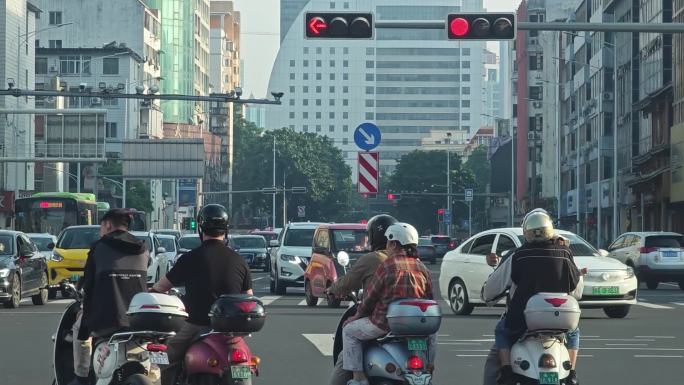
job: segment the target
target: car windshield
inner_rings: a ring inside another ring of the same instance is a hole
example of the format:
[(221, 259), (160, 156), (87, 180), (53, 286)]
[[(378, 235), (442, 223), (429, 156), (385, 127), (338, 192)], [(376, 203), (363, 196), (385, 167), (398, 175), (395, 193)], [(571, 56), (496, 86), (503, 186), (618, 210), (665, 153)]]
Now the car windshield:
[(429, 239), (424, 238), (420, 238), (418, 244), (418, 246), (431, 246), (433, 245), (431, 240)]
[(161, 238), (160, 236), (159, 241), (162, 247), (166, 249), (166, 251), (172, 252), (176, 251), (176, 247), (175, 240), (171, 238)]
[(233, 243), (236, 247), (248, 249), (262, 249), (266, 248), (266, 242), (264, 238), (260, 237), (233, 237), (232, 239)]
[(147, 247), (150, 252), (152, 251), (152, 247), (151, 242), (148, 235), (136, 235), (136, 238), (141, 241), (145, 242), (145, 243)]
[(269, 241), (277, 239), (278, 235), (275, 233), (255, 233), (255, 235), (260, 235), (264, 237), (265, 239)]
[(336, 252), (337, 251), (356, 252), (362, 252), (368, 250), (368, 238), (366, 230), (332, 230)]
[(0, 255), (12, 255), (13, 253), (13, 238), (11, 235), (7, 235), (3, 234), (4, 235), (0, 235)]
[(179, 240), (179, 244), (180, 248), (191, 250), (196, 248), (200, 246), (201, 244), (199, 237), (195, 236), (185, 236), (187, 237), (183, 237)]
[(178, 238), (178, 233), (174, 231), (155, 231), (155, 233), (162, 235), (171, 235), (177, 238)]
[(99, 227), (91, 227), (87, 228), (69, 228), (64, 231), (57, 243), (56, 247), (60, 249), (89, 249), (93, 242), (97, 241), (100, 237), (99, 232)]
[(285, 236), (283, 244), (284, 246), (305, 247), (311, 247), (313, 242), (313, 238), (315, 229), (298, 229), (295, 228), (287, 230)]
[(431, 238), (432, 243), (436, 245), (448, 245), (450, 242), (450, 238), (448, 237), (442, 237), (436, 236)]
[(673, 248), (681, 248), (684, 243), (682, 236), (668, 235), (661, 235), (657, 236), (650, 236), (646, 237), (645, 246), (648, 247)]
[[(560, 235), (565, 238), (569, 239), (571, 252), (573, 253), (573, 256), (597, 256), (599, 255), (597, 250), (583, 239), (575, 234), (570, 234), (564, 233)], [(518, 236), (521, 243), (525, 244), (525, 239), (523, 235)]]
[(31, 240), (35, 243), (38, 248), (38, 250), (42, 252), (47, 251), (49, 251), (48, 245), (53, 242), (53, 239), (49, 237), (30, 237)]

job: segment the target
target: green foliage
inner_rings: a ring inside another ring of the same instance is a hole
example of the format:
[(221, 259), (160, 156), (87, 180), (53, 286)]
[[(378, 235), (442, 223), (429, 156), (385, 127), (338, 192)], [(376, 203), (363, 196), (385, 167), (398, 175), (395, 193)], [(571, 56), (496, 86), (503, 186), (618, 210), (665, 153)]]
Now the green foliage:
[[(486, 193), (488, 184), (490, 183), (491, 165), (487, 157), (487, 146), (481, 145), (471, 153), (464, 165), (465, 168), (471, 171), (475, 178), (473, 188), (475, 193)], [(478, 214), (486, 212), (485, 206), (487, 198), (475, 196), (473, 204), (474, 229), (483, 229), (485, 223), (481, 220), (485, 216)]]
[[(132, 208), (149, 213), (153, 210), (153, 205), (150, 198), (150, 192), (149, 181), (137, 180), (129, 180), (126, 184), (127, 191), (126, 198), (126, 204), (128, 208)], [(123, 182), (122, 173), (122, 163), (117, 160), (108, 160), (106, 163), (98, 168), (98, 174), (119, 182)], [(116, 190), (120, 191), (120, 186), (104, 178), (103, 183), (106, 186), (115, 185)]]

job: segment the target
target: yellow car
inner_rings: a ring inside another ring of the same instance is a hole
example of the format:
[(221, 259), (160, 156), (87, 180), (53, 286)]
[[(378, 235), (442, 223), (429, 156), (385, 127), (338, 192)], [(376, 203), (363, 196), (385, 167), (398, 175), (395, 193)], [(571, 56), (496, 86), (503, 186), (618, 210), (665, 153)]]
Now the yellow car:
[(62, 281), (67, 280), (73, 282), (77, 281), (83, 274), (88, 252), (92, 243), (99, 239), (99, 225), (86, 225), (82, 226), (72, 226), (64, 229), (58, 238), (57, 243), (52, 250), (52, 254), (48, 260), (48, 275), (50, 288), (49, 293), (49, 298), (55, 298), (57, 292)]

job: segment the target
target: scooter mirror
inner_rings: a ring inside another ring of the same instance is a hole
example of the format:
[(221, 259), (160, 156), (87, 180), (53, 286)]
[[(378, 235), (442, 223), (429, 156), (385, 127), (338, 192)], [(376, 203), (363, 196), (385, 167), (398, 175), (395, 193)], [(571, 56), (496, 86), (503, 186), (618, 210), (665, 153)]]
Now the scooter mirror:
[(344, 251), (340, 251), (337, 255), (337, 260), (340, 265), (344, 267), (348, 266), (350, 261), (350, 258), (348, 253)]

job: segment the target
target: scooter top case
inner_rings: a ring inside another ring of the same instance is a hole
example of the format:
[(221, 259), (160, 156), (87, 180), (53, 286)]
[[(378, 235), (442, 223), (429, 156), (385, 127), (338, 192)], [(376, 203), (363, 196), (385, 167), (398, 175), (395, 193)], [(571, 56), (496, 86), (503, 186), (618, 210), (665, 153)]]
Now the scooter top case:
[[(52, 336), (54, 345), (53, 350), (54, 385), (67, 385), (74, 377), (73, 348), (73, 340), (72, 329), (81, 305), (81, 301), (75, 301), (66, 308), (60, 319), (56, 333)], [(94, 378), (91, 378), (91, 383), (94, 383)]]

